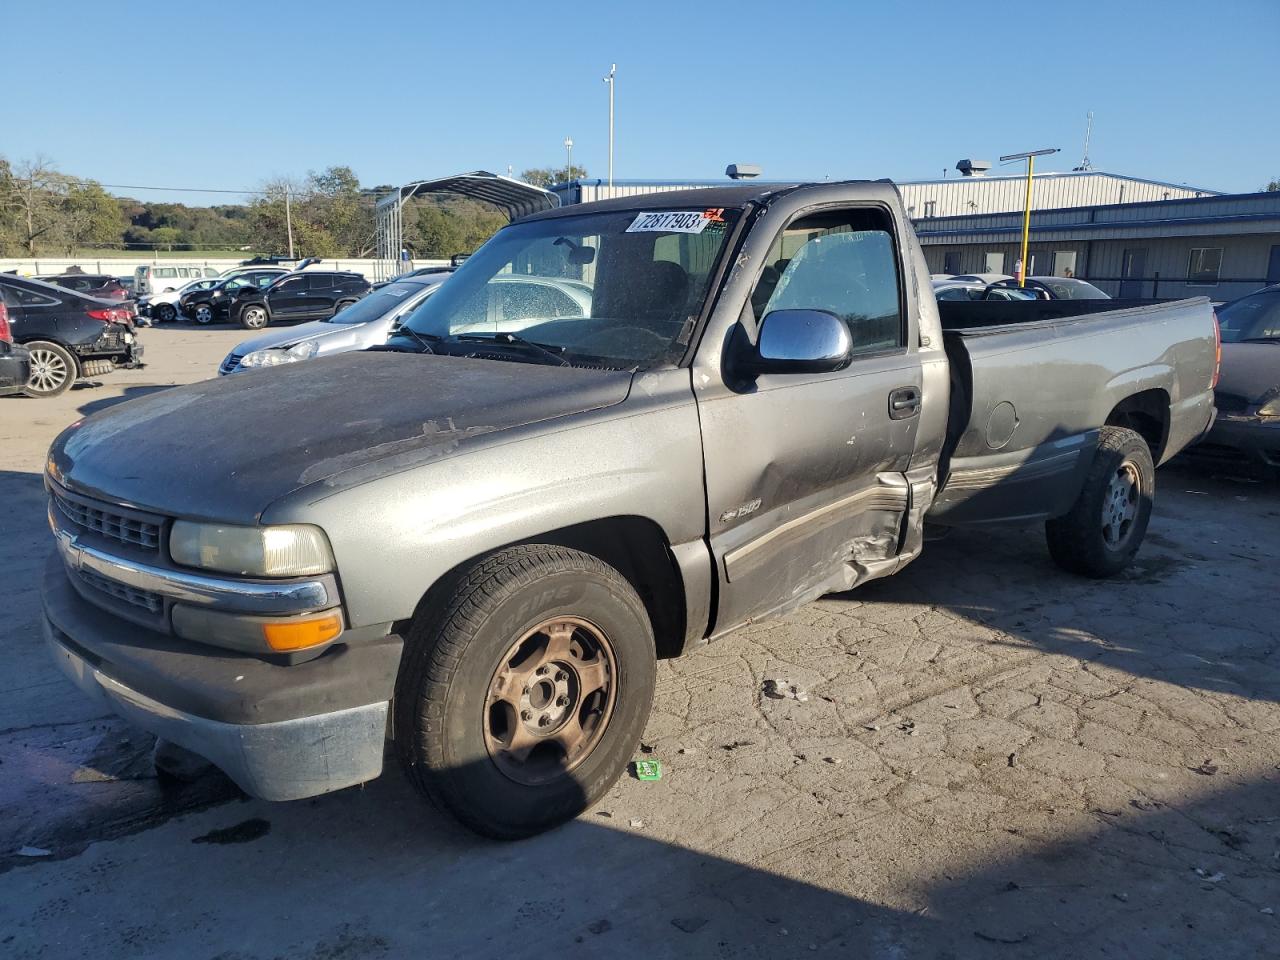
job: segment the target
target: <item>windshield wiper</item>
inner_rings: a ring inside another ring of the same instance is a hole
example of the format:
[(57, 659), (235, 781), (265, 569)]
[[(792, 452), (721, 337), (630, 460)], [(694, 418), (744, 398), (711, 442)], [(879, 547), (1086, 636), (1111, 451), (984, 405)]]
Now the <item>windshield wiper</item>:
[(406, 334), (418, 342), (425, 352), (429, 354), (436, 353), (432, 346), (432, 342), (440, 342), (443, 338), (437, 335), (423, 334), (416, 331), (407, 325), (403, 325), (395, 330), (392, 335), (394, 337), (402, 334)]
[(558, 364), (564, 366), (573, 365), (564, 356), (545, 345), (530, 341), (510, 332), (499, 332), (491, 335), (471, 334), (458, 335), (451, 338), (456, 341), (467, 342), (492, 342), (507, 345), (523, 347), (550, 358)]

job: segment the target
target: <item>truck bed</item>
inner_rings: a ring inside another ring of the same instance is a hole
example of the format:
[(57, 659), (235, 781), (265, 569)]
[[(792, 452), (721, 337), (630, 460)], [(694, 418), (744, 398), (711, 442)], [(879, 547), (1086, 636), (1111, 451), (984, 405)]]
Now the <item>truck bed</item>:
[(1159, 464), (1203, 433), (1212, 418), (1212, 367), (1214, 330), (1211, 306), (1205, 297), (1178, 301), (1124, 300), (938, 302), (950, 368), (951, 396), (947, 435), (939, 468), (941, 487), (928, 516), (933, 522), (956, 524), (1040, 520), (1067, 512), (1077, 497), (1102, 425), (1112, 423), (1136, 429), (1146, 437)]

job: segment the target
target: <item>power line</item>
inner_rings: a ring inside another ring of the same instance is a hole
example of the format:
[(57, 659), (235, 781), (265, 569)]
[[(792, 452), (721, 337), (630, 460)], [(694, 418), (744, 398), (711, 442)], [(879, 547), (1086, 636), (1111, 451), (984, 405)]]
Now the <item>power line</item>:
[(137, 185), (127, 185), (103, 183), (92, 179), (67, 176), (64, 179), (83, 185), (96, 185), (104, 188), (134, 190), (199, 193), (214, 193), (244, 195), (255, 195), (268, 192), (262, 189), (251, 190), (220, 188), (201, 188)]

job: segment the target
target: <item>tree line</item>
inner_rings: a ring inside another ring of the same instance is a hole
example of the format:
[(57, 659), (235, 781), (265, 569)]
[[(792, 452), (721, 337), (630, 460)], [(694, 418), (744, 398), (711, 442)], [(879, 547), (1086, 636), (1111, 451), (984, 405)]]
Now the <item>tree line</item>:
[[(350, 166), (333, 166), (300, 179), (278, 178), (264, 182), (247, 203), (197, 206), (111, 195), (98, 182), (62, 173), (45, 157), (13, 163), (0, 156), (0, 257), (33, 257), (74, 254), (86, 251), (213, 252), (233, 251), (259, 255), (287, 255), (291, 221), (294, 255), (334, 258), (365, 258), (375, 251), (374, 209), (377, 197), (395, 188), (385, 185), (364, 188)], [(406, 205), (403, 222), (404, 244), (416, 258), (444, 258), (473, 251), (506, 222), (505, 215), (489, 205), (459, 197), (430, 195), (412, 198)], [(544, 186), (571, 176), (586, 176), (586, 170), (575, 165), (574, 170), (534, 168), (521, 173), (522, 180)]]

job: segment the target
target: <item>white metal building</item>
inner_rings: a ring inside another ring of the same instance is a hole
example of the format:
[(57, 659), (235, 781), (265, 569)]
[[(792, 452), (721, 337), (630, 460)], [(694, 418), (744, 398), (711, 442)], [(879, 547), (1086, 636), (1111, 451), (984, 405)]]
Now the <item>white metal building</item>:
[[(1038, 210), (1094, 206), (1106, 204), (1183, 199), (1218, 195), (1218, 191), (1096, 171), (1036, 174), (1034, 183), (1032, 208)], [(1025, 176), (1015, 175), (990, 177), (982, 174), (896, 183), (912, 218), (917, 219), (1022, 211), (1025, 197)], [(603, 179), (583, 179), (551, 186), (563, 205), (673, 190), (724, 186), (727, 180), (615, 180), (612, 189)], [(973, 169), (981, 169), (981, 162), (973, 161)], [(779, 186), (793, 181), (776, 181)]]

